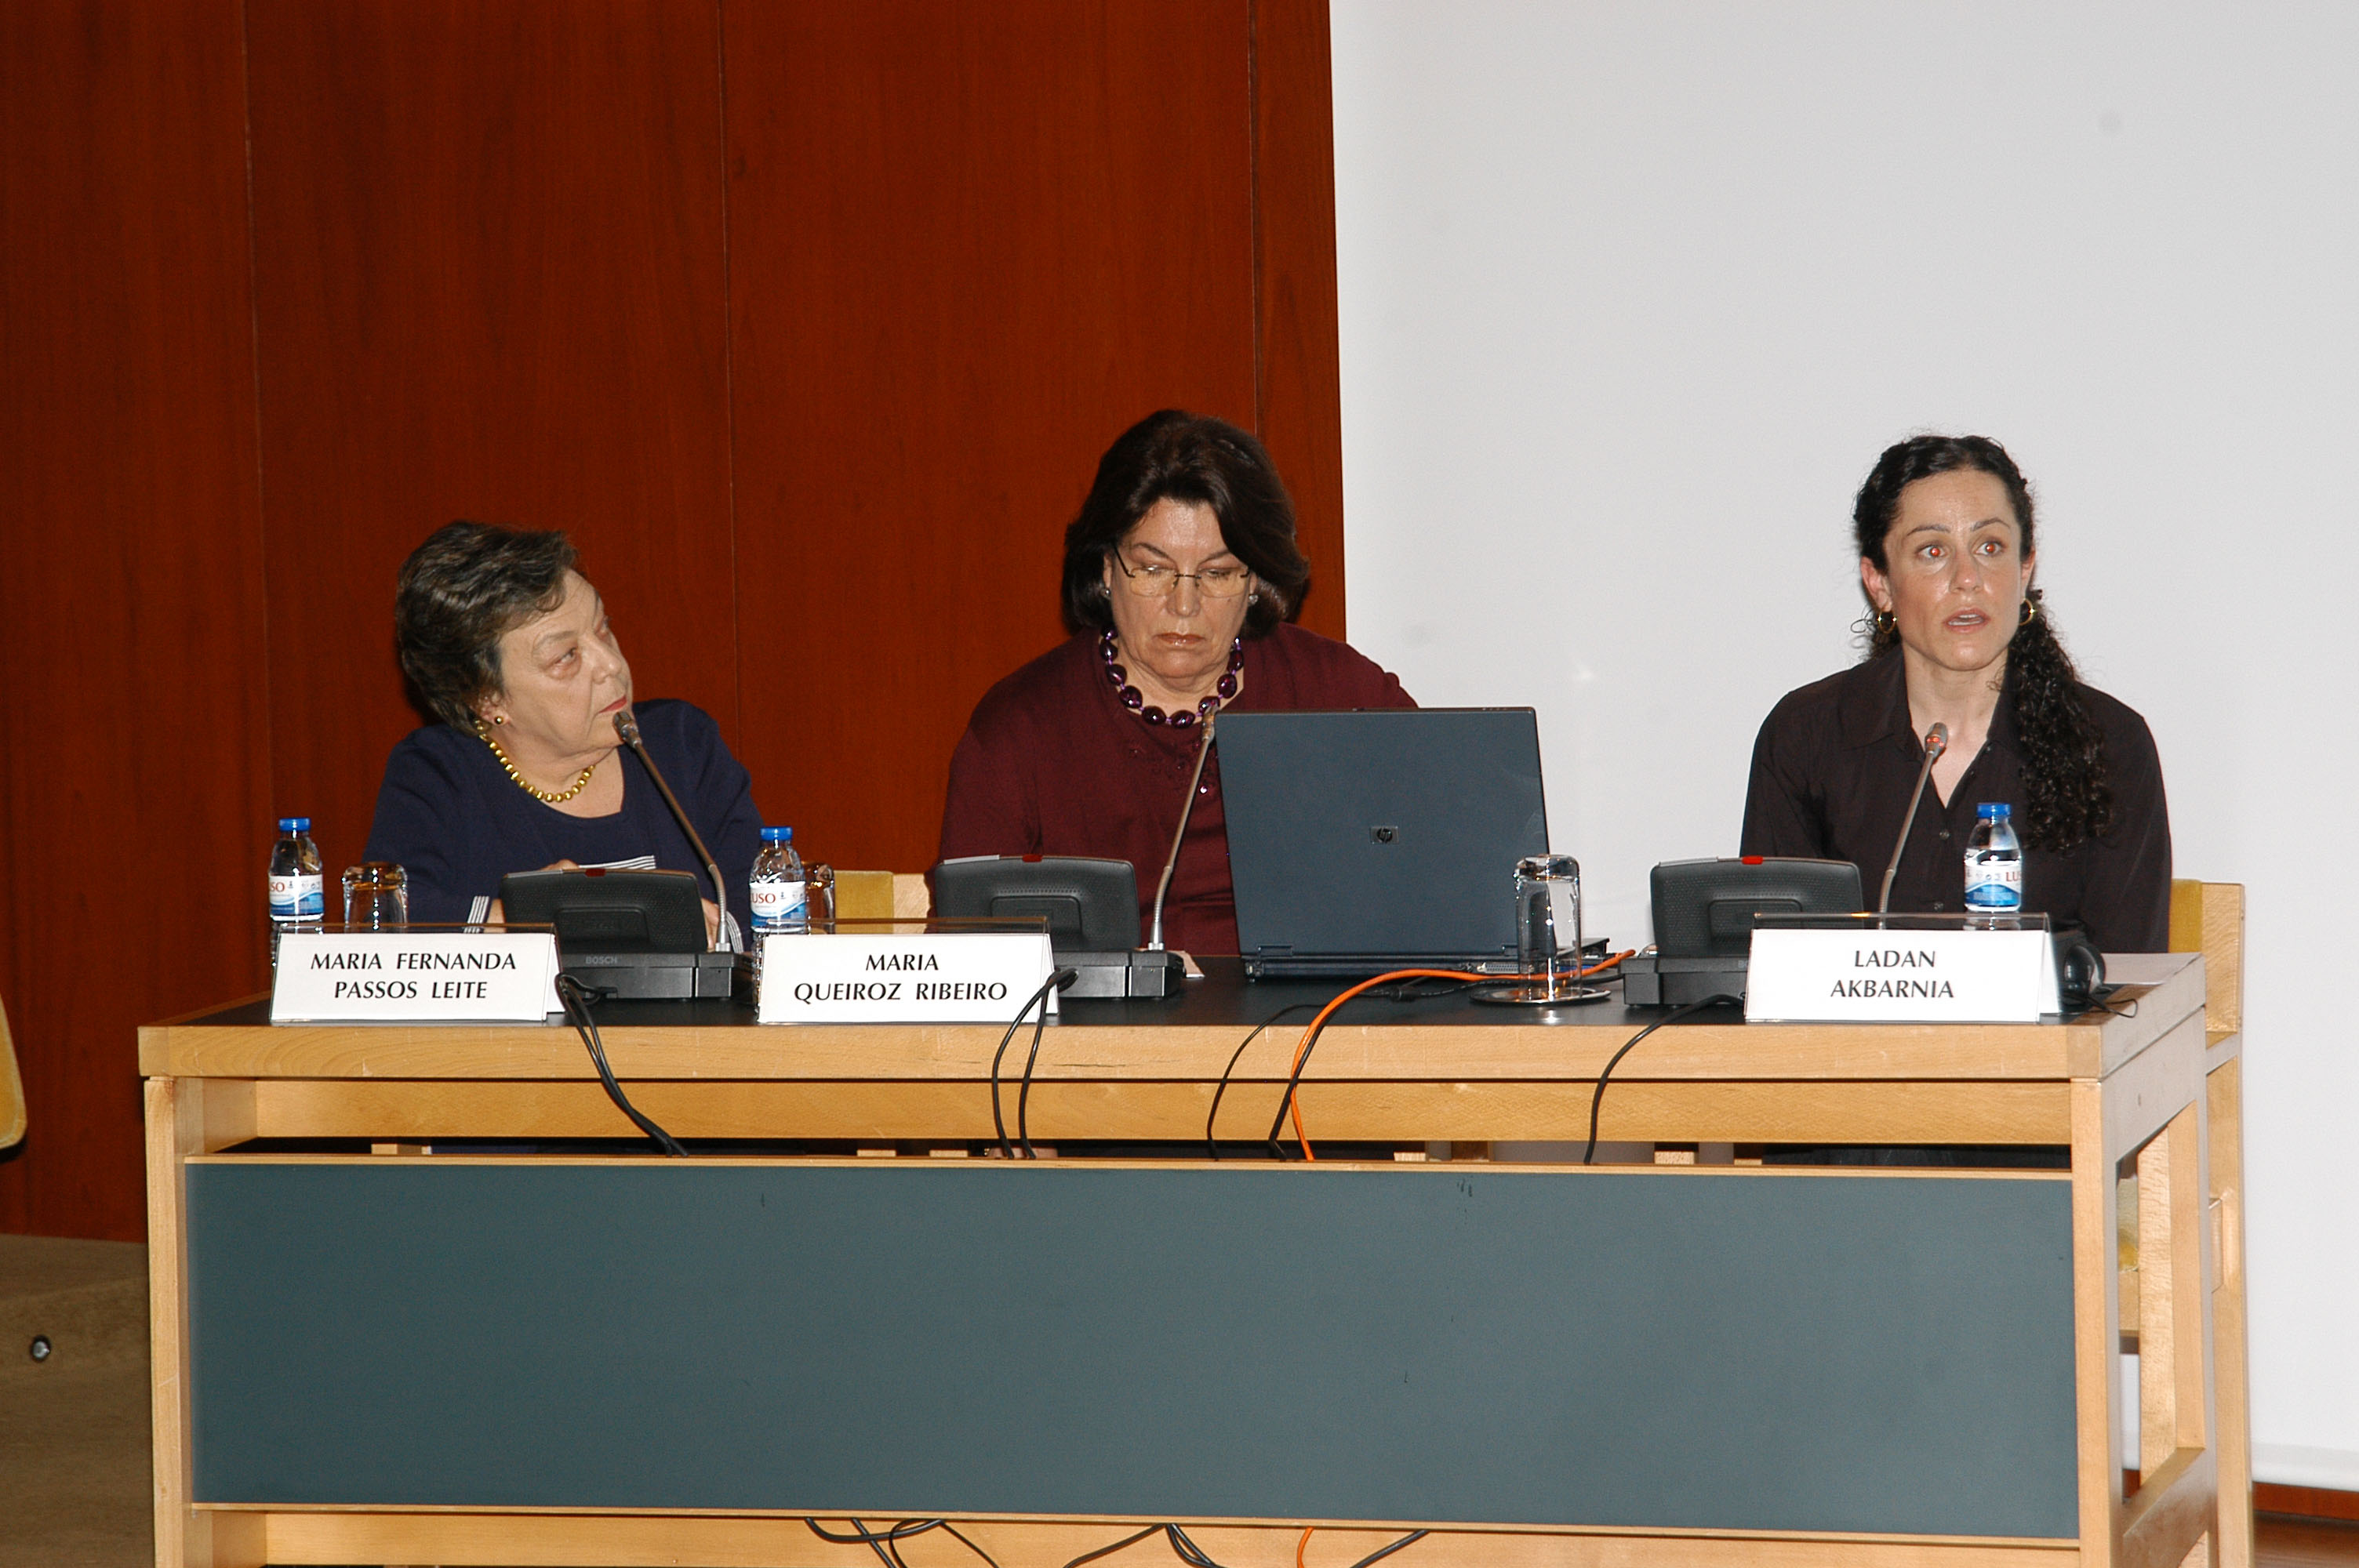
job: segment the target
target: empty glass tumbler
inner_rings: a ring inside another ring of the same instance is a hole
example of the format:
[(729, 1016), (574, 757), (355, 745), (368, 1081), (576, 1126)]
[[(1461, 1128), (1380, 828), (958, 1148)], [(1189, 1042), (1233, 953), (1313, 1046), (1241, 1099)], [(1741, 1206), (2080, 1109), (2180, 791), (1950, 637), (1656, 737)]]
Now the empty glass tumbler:
[(1583, 1000), (1586, 994), (1579, 983), (1582, 945), (1580, 871), (1577, 860), (1568, 855), (1553, 854), (1524, 858), (1516, 864), (1515, 886), (1518, 956), (1523, 977), (1522, 987), (1532, 1000)]
[(401, 865), (389, 862), (366, 862), (346, 869), (342, 874), (345, 924), (348, 929), (378, 930), (404, 929), (408, 925), (407, 873)]

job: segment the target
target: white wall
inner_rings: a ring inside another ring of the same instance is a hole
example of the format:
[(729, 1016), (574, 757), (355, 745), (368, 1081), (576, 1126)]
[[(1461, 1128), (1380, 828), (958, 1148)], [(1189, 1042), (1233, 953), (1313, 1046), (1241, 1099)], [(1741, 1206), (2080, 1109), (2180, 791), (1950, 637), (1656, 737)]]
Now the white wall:
[(1734, 851), (1754, 730), (1780, 693), (1848, 664), (1860, 602), (1847, 531), (1851, 495), (1883, 446), (1922, 428), (1981, 431), (2004, 440), (2035, 481), (2048, 603), (2088, 678), (2144, 712), (2162, 747), (2180, 874), (2249, 884), (2248, 1136), (2255, 1425), (2262, 1478), (2359, 1489), (2359, 1061), (2350, 981), (2352, 824), (2337, 811), (2359, 767), (2353, 599), (2359, 586), (2359, 5), (1988, 4), (1336, 3), (1332, 19), (1352, 638), (1429, 704), (1528, 703), (1540, 709), (1554, 839), (1584, 861), (1596, 933), (1646, 936), (1646, 870), (1659, 860)]

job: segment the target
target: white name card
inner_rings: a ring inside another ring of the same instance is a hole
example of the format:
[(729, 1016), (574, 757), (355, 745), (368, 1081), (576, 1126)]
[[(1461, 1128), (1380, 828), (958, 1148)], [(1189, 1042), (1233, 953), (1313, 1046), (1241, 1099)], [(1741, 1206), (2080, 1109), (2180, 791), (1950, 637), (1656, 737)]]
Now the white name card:
[(2052, 943), (2046, 931), (1758, 929), (1753, 933), (1747, 977), (1745, 1016), (1748, 1022), (2033, 1022), (2060, 1010)]
[[(1054, 971), (1050, 941), (1044, 932), (885, 935), (822, 934), (769, 935), (764, 939), (757, 1018), (761, 1023), (839, 1022), (1008, 1022)], [(1050, 991), (1046, 1006), (1056, 1011), (1056, 992)]]
[(289, 933), (281, 939), (271, 1014), (273, 1022), (505, 1021), (538, 1022), (561, 1009), (553, 986), (560, 968), (553, 934), (444, 932)]

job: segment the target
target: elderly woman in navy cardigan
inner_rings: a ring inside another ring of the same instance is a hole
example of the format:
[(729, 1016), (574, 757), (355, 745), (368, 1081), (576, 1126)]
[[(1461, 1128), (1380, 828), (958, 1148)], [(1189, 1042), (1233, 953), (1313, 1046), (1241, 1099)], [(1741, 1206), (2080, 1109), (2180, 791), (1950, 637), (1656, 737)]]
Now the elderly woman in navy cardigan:
[(711, 926), (717, 914), (709, 879), (641, 762), (620, 744), (614, 719), (627, 710), (729, 882), (728, 907), (742, 911), (761, 825), (745, 769), (732, 756), (709, 715), (681, 700), (634, 701), (631, 674), (598, 592), (576, 568), (576, 552), (564, 535), (456, 522), (434, 533), (402, 566), (397, 599), (397, 642), (403, 670), (439, 719), (399, 741), (386, 764), (366, 854), (408, 869), (411, 918), (424, 923), (497, 920), (499, 881), (509, 871), (552, 867), (679, 870), (697, 875)]

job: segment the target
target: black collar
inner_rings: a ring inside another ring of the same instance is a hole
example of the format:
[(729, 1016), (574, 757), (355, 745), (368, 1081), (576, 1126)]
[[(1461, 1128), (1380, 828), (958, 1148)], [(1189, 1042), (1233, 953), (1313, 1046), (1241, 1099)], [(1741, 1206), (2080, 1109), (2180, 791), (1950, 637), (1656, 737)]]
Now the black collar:
[[(1844, 675), (1837, 706), (1841, 744), (1854, 750), (1897, 741), (1915, 758), (1923, 743), (1914, 731), (1907, 697), (1904, 657), (1897, 646), (1864, 662)], [(1985, 743), (2014, 753), (2017, 749), (2018, 733), (2013, 710), (2017, 676), (2010, 660)]]

